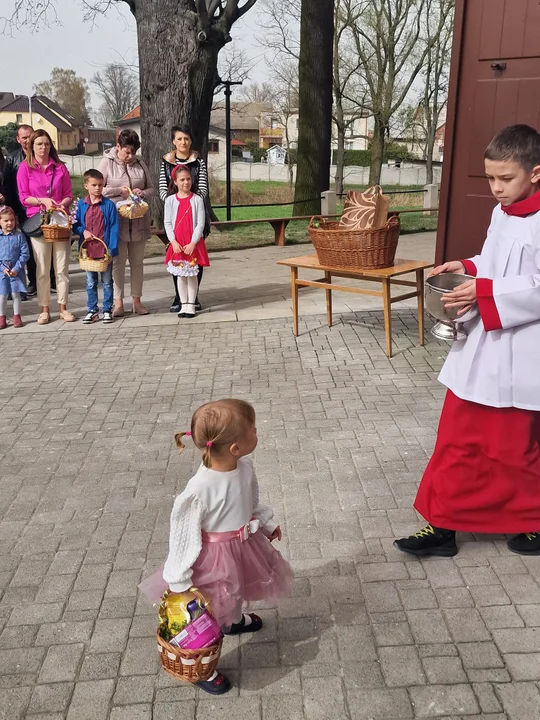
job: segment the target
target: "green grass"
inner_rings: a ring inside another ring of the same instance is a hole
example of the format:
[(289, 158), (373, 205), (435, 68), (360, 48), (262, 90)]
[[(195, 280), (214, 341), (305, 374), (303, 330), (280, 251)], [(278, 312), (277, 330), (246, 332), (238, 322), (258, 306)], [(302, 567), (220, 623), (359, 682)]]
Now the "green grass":
[[(253, 225), (247, 225), (228, 228), (222, 232), (214, 230), (207, 241), (209, 249), (216, 251), (272, 245), (274, 241), (274, 231), (269, 223), (260, 223)], [(276, 181), (254, 181), (250, 182), (233, 183), (233, 188), (240, 190), (243, 197), (252, 198), (254, 203), (261, 203), (279, 199), (286, 193), (287, 184)], [(232, 207), (232, 220), (247, 220), (288, 217), (292, 214), (293, 205), (271, 205), (264, 207)], [(409, 210), (422, 207), (424, 189), (420, 186), (388, 186), (383, 189), (389, 193), (393, 190), (403, 190), (418, 191), (410, 194), (400, 194), (391, 196), (390, 209), (395, 210)], [(401, 215), (402, 234), (437, 230), (437, 216), (427, 217), (420, 211)], [(307, 221), (291, 221), (286, 229), (287, 244), (310, 243), (307, 229)], [(154, 237), (147, 245), (147, 256), (163, 255), (165, 248), (158, 238)], [(83, 178), (79, 176), (71, 177), (74, 197), (84, 196)], [(226, 221), (226, 208), (218, 208), (214, 210), (219, 221)], [(365, 186), (347, 186), (347, 189), (366, 190)], [(224, 183), (217, 183), (221, 196)], [(340, 202), (337, 212), (341, 212), (343, 206)]]

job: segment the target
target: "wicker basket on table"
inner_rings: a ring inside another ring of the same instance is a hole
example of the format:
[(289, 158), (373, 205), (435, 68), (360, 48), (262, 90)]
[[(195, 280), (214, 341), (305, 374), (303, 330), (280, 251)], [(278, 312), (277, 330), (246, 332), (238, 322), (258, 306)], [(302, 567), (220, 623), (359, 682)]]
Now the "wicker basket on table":
[(90, 239), (101, 242), (105, 249), (105, 257), (98, 259), (94, 259), (87, 257), (83, 257), (83, 249), (88, 240), (84, 240), (79, 251), (79, 263), (81, 270), (93, 272), (105, 272), (112, 261), (112, 256), (109, 254), (107, 246), (103, 240), (95, 236)]
[(346, 229), (337, 222), (327, 221), (318, 216), (311, 218), (308, 230), (320, 263), (327, 266), (341, 268), (377, 269), (391, 266), (394, 262), (400, 231), (400, 221), (398, 216), (390, 216), (383, 228), (355, 230)]
[(48, 242), (65, 241), (70, 240), (72, 235), (70, 217), (63, 207), (58, 206), (54, 207), (54, 211), (63, 214), (67, 221), (67, 226), (55, 224), (42, 224), (41, 228), (44, 240)]
[[(167, 642), (160, 634), (162, 626), (166, 621), (164, 601), (168, 593), (166, 593), (159, 608), (160, 624), (157, 631), (157, 640), (161, 663), (165, 671), (177, 679), (193, 683), (208, 680), (213, 674), (219, 661), (222, 649), (223, 639), (214, 645), (199, 649), (182, 649)], [(191, 591), (206, 603), (206, 599), (197, 590), (193, 589)]]

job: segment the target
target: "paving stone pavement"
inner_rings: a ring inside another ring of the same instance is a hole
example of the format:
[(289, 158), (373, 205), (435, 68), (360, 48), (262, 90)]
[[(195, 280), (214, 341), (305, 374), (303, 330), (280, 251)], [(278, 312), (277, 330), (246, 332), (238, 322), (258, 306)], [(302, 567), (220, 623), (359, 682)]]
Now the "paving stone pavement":
[[(397, 352), (391, 361), (385, 355), (381, 312), (347, 313), (329, 330), (320, 315), (301, 317), (301, 336), (293, 338), (289, 318), (229, 323), (139, 327), (124, 325), (2, 336), (0, 347), (2, 412), (0, 418), (0, 720), (244, 720), (396, 720), (417, 718), (533, 720), (540, 717), (540, 558), (523, 559), (509, 553), (503, 536), (460, 535), (460, 553), (453, 559), (418, 559), (400, 554), (391, 546), (394, 538), (418, 529), (419, 520), (412, 506), (417, 484), (433, 446), (444, 389), (435, 381), (448, 347), (430, 337), (425, 348), (416, 347), (416, 318), (406, 309), (393, 314)], [(166, 554), (169, 513), (174, 499), (197, 464), (196, 455), (189, 447), (181, 457), (173, 446), (172, 433), (187, 427), (191, 413), (201, 402), (225, 396), (243, 397), (256, 405), (260, 441), (255, 461), (264, 499), (273, 506), (286, 534), (280, 547), (296, 569), (294, 595), (275, 608), (259, 607), (266, 628), (252, 637), (226, 638), (221, 667), (236, 684), (230, 694), (216, 700), (160, 671), (155, 642), (156, 612), (136, 593), (139, 580), (157, 568)]]

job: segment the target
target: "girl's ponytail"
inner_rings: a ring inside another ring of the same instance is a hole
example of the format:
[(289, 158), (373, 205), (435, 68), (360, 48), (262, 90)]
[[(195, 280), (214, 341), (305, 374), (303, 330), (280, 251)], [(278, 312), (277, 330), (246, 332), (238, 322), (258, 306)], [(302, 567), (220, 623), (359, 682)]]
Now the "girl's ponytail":
[(175, 441), (176, 444), (180, 452), (181, 454), (185, 448), (185, 446), (182, 440), (183, 436), (191, 436), (192, 433), (189, 431), (185, 431), (187, 432), (182, 432), (176, 433), (174, 437)]

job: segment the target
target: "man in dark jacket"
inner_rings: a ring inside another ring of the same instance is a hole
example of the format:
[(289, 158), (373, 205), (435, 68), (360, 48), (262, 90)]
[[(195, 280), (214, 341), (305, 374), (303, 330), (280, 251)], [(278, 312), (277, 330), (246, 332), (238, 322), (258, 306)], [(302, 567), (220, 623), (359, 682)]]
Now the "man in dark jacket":
[[(22, 230), (22, 225), (26, 219), (26, 214), (25, 209), (19, 199), (17, 184), (17, 172), (20, 165), (26, 158), (26, 151), (30, 137), (33, 132), (33, 128), (29, 125), (23, 124), (18, 127), (16, 138), (19, 147), (10, 153), (5, 161), (4, 172), (4, 185), (6, 200), (6, 204), (14, 209), (17, 215), (19, 223)], [(28, 284), (27, 296), (36, 296), (36, 266), (33, 254), (32, 245), (29, 238), (25, 235), (30, 251), (30, 258), (27, 264)]]

